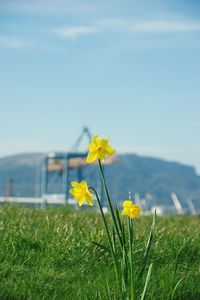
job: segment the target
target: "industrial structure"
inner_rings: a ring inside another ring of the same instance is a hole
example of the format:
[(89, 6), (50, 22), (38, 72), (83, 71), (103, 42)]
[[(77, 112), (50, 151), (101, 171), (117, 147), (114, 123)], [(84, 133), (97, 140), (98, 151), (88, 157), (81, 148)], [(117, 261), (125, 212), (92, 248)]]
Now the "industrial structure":
[[(77, 204), (77, 202), (73, 200), (69, 193), (71, 180), (80, 181), (84, 179), (84, 169), (90, 165), (86, 162), (87, 151), (80, 151), (79, 149), (83, 139), (85, 136), (87, 139), (87, 145), (91, 140), (92, 136), (88, 128), (84, 127), (80, 135), (72, 147), (69, 152), (51, 152), (43, 155), (40, 167), (36, 175), (39, 182), (39, 187), (34, 197), (20, 197), (20, 195), (14, 196), (13, 190), (14, 182), (12, 178), (8, 181), (5, 197), (0, 197), (0, 203), (17, 203), (30, 206), (45, 207), (48, 205)], [(92, 172), (92, 176), (99, 194), (103, 206), (104, 198), (103, 188), (97, 166), (97, 163), (89, 164), (93, 167)], [(111, 157), (105, 158), (102, 164), (102, 167), (107, 164), (111, 164), (119, 160), (115, 157)]]
[[(71, 178), (70, 175), (71, 171), (75, 171), (75, 180), (80, 182), (83, 178), (83, 168), (89, 165), (86, 160), (87, 152), (79, 152), (79, 147), (85, 135), (90, 143), (91, 138), (91, 134), (88, 128), (84, 127), (80, 135), (75, 143), (72, 148), (70, 152), (57, 152), (49, 153), (45, 156), (42, 164), (41, 173), (41, 196), (43, 200), (43, 204), (44, 206), (48, 203), (48, 199), (52, 198), (52, 195), (57, 198), (63, 199), (65, 205), (73, 203), (72, 199), (69, 199), (69, 190)], [(98, 183), (100, 198), (103, 203), (103, 189), (100, 178), (98, 173), (96, 172), (95, 177), (96, 175)], [(56, 190), (56, 195), (52, 194), (49, 187), (54, 185), (59, 182), (60, 191)], [(103, 167), (106, 164), (110, 164), (116, 161), (116, 157), (112, 157), (110, 158), (106, 158), (103, 163)]]
[(66, 205), (69, 198), (69, 191), (70, 173), (71, 169), (76, 171), (76, 175), (77, 181), (82, 181), (82, 168), (87, 165), (86, 159), (87, 153), (85, 152), (79, 152), (78, 150), (81, 142), (85, 135), (90, 142), (91, 134), (88, 128), (84, 127), (79, 137), (73, 146), (71, 152), (55, 152), (47, 153), (44, 157), (41, 167), (41, 197), (43, 200), (43, 205), (47, 204), (49, 198), (51, 198), (52, 193), (50, 190), (50, 186), (54, 185), (59, 182), (59, 188), (61, 189), (56, 191), (57, 196), (55, 197), (62, 199), (65, 205)]

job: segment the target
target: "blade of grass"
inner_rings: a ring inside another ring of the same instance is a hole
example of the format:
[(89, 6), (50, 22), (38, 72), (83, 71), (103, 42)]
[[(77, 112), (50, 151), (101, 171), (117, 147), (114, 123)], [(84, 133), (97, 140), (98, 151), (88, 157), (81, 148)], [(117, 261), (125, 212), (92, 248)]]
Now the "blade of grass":
[(109, 253), (110, 255), (111, 253), (110, 249), (105, 246), (104, 245), (94, 241), (91, 241), (92, 243), (102, 250)]
[(183, 280), (185, 278), (181, 278), (177, 283), (174, 288), (172, 292), (171, 300), (175, 299), (174, 298), (175, 293), (178, 287)]
[(172, 282), (172, 290), (171, 294), (173, 295), (174, 287), (173, 289), (174, 285), (175, 279), (178, 267), (179, 258), (181, 253), (184, 248), (184, 243), (181, 248), (179, 250), (176, 256), (174, 270)]
[(155, 214), (154, 212), (152, 223), (150, 232), (147, 242), (145, 249), (145, 251), (142, 264), (141, 269), (139, 274), (139, 278), (141, 278), (143, 275), (147, 262), (151, 247), (152, 243), (153, 236), (155, 225), (156, 214), (156, 210), (155, 209)]
[(153, 262), (149, 267), (146, 278), (144, 287), (142, 295), (141, 300), (144, 300), (146, 295), (147, 288), (150, 278), (152, 270)]
[(126, 252), (124, 248), (123, 247), (122, 254), (122, 299), (126, 299), (127, 293), (127, 275), (128, 269), (126, 257)]
[(109, 300), (112, 300), (112, 292), (109, 285), (108, 280), (106, 280), (106, 281), (107, 295)]

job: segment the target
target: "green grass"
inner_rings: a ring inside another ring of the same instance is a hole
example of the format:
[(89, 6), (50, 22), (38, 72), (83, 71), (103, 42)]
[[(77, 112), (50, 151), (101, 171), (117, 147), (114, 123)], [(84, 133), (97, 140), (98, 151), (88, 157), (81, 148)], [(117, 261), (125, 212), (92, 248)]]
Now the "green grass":
[[(70, 299), (107, 299), (106, 292), (106, 279), (113, 288), (116, 286), (113, 268), (109, 254), (96, 246), (90, 241), (95, 241), (108, 245), (99, 214), (92, 211), (73, 211), (65, 208), (41, 210), (14, 206), (0, 206), (0, 299)], [(154, 299), (164, 300), (171, 299), (172, 291), (178, 281), (182, 279), (175, 292), (174, 299), (186, 300), (193, 299), (200, 299), (200, 217), (163, 217), (157, 219), (154, 239), (151, 251), (149, 263), (154, 262), (146, 299)], [(152, 219), (151, 217), (142, 217), (135, 221), (135, 259), (138, 269), (140, 264)]]

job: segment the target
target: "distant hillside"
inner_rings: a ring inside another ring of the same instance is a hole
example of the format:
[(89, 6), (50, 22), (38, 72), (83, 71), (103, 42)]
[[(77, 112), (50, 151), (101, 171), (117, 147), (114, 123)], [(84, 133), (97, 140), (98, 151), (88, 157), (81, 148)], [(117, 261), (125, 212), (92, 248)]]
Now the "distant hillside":
[[(114, 200), (119, 201), (127, 198), (129, 190), (133, 193), (139, 193), (141, 197), (144, 197), (147, 193), (152, 195), (151, 201), (158, 201), (166, 204), (171, 201), (169, 195), (172, 192), (176, 192), (183, 202), (189, 197), (195, 201), (200, 207), (200, 176), (197, 175), (193, 167), (183, 165), (178, 163), (165, 161), (160, 159), (139, 156), (134, 154), (126, 154), (122, 155), (119, 155), (119, 162), (105, 167), (105, 174), (108, 181), (109, 188), (112, 194)], [(7, 183), (11, 177), (14, 181), (14, 194), (17, 196), (38, 196), (40, 192), (40, 168), (43, 157), (43, 154), (21, 154), (0, 159), (0, 195), (5, 195), (6, 193)], [(88, 167), (83, 170), (83, 176), (91, 183), (97, 186), (97, 176), (98, 172), (95, 167)], [(59, 181), (58, 184), (51, 187), (51, 192), (59, 192)], [(71, 171), (71, 178), (75, 179), (75, 173)]]
[(0, 195), (5, 195), (6, 193), (7, 186), (9, 179), (13, 179), (14, 183), (14, 194), (17, 196), (32, 196), (38, 193), (40, 177), (40, 168), (43, 157), (43, 154), (35, 154), (29, 153), (31, 154), (22, 154), (10, 156), (0, 159)]

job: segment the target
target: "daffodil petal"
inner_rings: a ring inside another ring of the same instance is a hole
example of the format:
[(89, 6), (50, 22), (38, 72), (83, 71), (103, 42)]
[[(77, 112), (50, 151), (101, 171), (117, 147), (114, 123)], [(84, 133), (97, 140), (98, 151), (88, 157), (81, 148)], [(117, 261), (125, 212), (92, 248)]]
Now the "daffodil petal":
[(135, 218), (139, 216), (141, 211), (141, 207), (140, 206), (136, 204), (137, 205), (133, 205), (133, 207), (130, 211), (130, 213), (133, 219), (134, 218)]
[(108, 154), (108, 155), (112, 155), (116, 153), (116, 150), (111, 147), (110, 145), (106, 145), (105, 150)]
[(94, 204), (93, 200), (92, 199), (89, 199), (85, 201), (87, 202), (89, 206), (93, 206)]
[(126, 208), (131, 208), (133, 204), (131, 200), (125, 200), (123, 203), (123, 207)]
[(97, 145), (95, 146), (97, 146), (101, 145), (102, 139), (97, 135), (95, 135), (92, 139), (92, 145), (93, 143)]
[(123, 209), (121, 213), (121, 215), (126, 215), (127, 213), (126, 209)]
[(74, 189), (70, 189), (69, 191), (73, 196), (74, 194)]
[(97, 154), (93, 152), (89, 152), (87, 158), (87, 162), (90, 163), (94, 162), (97, 158)]
[(71, 183), (72, 187), (76, 188), (77, 187), (81, 184), (80, 183), (73, 181)]

